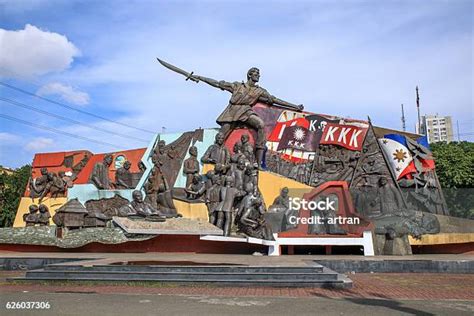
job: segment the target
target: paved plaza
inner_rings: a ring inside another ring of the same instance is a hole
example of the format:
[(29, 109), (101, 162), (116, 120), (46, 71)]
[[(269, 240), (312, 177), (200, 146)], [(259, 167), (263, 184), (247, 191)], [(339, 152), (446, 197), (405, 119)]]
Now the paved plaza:
[[(6, 285), (3, 280), (0, 292), (2, 315), (32, 315), (52, 313), (62, 315), (195, 315), (312, 315), (317, 314), (334, 315), (471, 315), (474, 311), (474, 275), (410, 274), (351, 274), (355, 286), (349, 290), (334, 290), (299, 288), (287, 289), (263, 288), (178, 287), (153, 285), (109, 285), (75, 284), (47, 285), (43, 284), (25, 285), (18, 284)], [(30, 301), (49, 302), (51, 310), (6, 310), (5, 304), (10, 301)], [(19, 273), (2, 273), (2, 278)]]
[[(348, 289), (250, 287), (221, 287), (214, 285), (187, 285), (167, 284), (152, 282), (8, 282), (7, 278), (22, 276), (26, 271), (0, 271), (0, 294), (2, 315), (31, 315), (52, 313), (62, 315), (132, 315), (155, 315), (159, 314), (172, 315), (246, 315), (308, 315), (317, 313), (327, 315), (471, 315), (474, 311), (474, 274), (436, 273), (349, 273), (348, 277), (353, 281), (353, 287)], [(305, 265), (307, 261), (322, 259), (323, 256), (283, 256), (278, 258), (235, 255), (184, 254), (148, 254), (87, 254), (87, 258), (97, 260), (103, 263), (129, 261), (206, 262), (225, 264)], [(49, 302), (51, 310), (6, 310), (7, 302), (25, 302)], [(25, 258), (35, 256), (45, 258), (77, 258), (79, 254), (69, 253), (14, 253), (1, 253), (0, 257), (21, 257)], [(403, 257), (407, 260), (472, 260), (472, 256), (426, 255), (420, 256)], [(348, 256), (340, 256), (346, 258), (360, 258), (360, 260), (375, 260), (366, 257)], [(85, 260), (83, 264), (92, 264), (93, 260)], [(387, 257), (388, 261), (397, 257)]]

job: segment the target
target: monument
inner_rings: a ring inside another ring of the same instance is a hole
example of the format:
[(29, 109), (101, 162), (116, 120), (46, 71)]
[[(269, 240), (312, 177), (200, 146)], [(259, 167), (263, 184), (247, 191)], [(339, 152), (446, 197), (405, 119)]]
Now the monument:
[[(303, 107), (275, 97), (259, 86), (260, 69), (253, 67), (248, 70), (245, 82), (219, 81), (187, 72), (158, 58), (162, 65), (194, 82), (204, 82), (211, 86), (232, 93), (228, 105), (216, 120), (218, 127), (165, 135), (157, 134), (146, 148), (95, 155), (89, 152), (64, 153), (64, 160), (53, 167), (40, 164), (49, 156), (35, 160), (31, 178), (20, 203), (16, 225), (30, 229), (55, 224), (64, 233), (87, 227), (98, 233), (77, 244), (92, 243), (113, 237), (106, 234), (107, 228), (114, 227), (114, 239), (108, 241), (109, 246), (119, 252), (121, 243), (135, 237), (159, 238), (171, 234), (168, 240), (193, 239), (181, 247), (199, 248), (208, 241), (228, 243), (228, 251), (237, 242), (268, 247), (270, 254), (279, 254), (283, 245), (320, 245), (323, 239), (325, 244), (363, 246), (365, 255), (382, 254), (411, 254), (411, 243), (427, 234), (438, 234), (442, 229), (438, 217), (450, 215), (436, 175), (434, 159), (422, 136), (375, 127), (370, 120), (359, 120), (306, 112)], [(159, 243), (152, 246), (174, 251)], [(217, 253), (223, 248), (213, 245)], [(116, 238), (116, 234), (124, 234), (124, 238)], [(307, 203), (295, 203), (296, 199)]]

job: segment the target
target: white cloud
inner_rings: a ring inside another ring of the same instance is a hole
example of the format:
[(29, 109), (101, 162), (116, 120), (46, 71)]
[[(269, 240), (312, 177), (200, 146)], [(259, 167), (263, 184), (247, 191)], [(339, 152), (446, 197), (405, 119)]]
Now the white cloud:
[(0, 142), (2, 145), (7, 144), (11, 144), (16, 142), (20, 140), (20, 137), (14, 134), (13, 134), (6, 132), (0, 132)]
[(73, 61), (73, 58), (80, 55), (80, 51), (76, 48), (74, 44), (68, 40), (66, 36), (56, 33), (41, 30), (35, 26), (27, 24), (23, 30), (13, 31), (0, 28), (0, 76), (10, 77), (29, 78), (53, 72), (58, 72), (68, 68)]
[(50, 138), (38, 137), (27, 143), (24, 147), (26, 150), (33, 151), (43, 150), (43, 149), (51, 147), (53, 144), (54, 146), (54, 140)]
[(43, 86), (37, 91), (37, 95), (41, 96), (52, 95), (58, 95), (62, 99), (68, 102), (78, 105), (84, 105), (89, 104), (90, 99), (88, 94), (84, 92), (78, 90), (71, 86), (62, 84), (58, 82), (53, 82), (55, 83), (50, 83)]

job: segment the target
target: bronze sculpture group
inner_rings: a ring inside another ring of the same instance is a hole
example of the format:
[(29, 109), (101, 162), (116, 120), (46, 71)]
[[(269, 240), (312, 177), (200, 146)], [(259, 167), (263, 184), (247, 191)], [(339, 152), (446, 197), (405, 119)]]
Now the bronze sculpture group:
[[(436, 176), (428, 172), (423, 172), (417, 157), (426, 158), (429, 153), (412, 141), (408, 141), (409, 148), (413, 152), (418, 173), (411, 179), (398, 183), (390, 173), (373, 131), (368, 133), (361, 151), (352, 151), (333, 144), (319, 144), (312, 159), (297, 163), (284, 159), (279, 153), (268, 150), (265, 158), (265, 123), (253, 108), (258, 102), (299, 112), (303, 110), (303, 106), (290, 103), (274, 97), (257, 84), (260, 79), (260, 70), (254, 67), (248, 70), (246, 82), (234, 82), (220, 81), (186, 72), (159, 59), (161, 64), (195, 82), (203, 81), (211, 86), (232, 93), (227, 106), (217, 119), (220, 129), (213, 144), (209, 146), (199, 162), (197, 147), (177, 141), (167, 145), (164, 140), (158, 140), (150, 157), (153, 167), (141, 189), (132, 192), (133, 201), (116, 199), (118, 204), (113, 207), (98, 205), (99, 212), (90, 214), (109, 213), (105, 216), (125, 216), (157, 221), (179, 216), (173, 201), (175, 190), (172, 186), (181, 167), (185, 180), (185, 188), (181, 191), (187, 201), (201, 201), (206, 204), (210, 222), (223, 230), (224, 237), (236, 232), (252, 237), (271, 240), (274, 232), (266, 219), (266, 207), (258, 187), (258, 174), (265, 160), (267, 170), (313, 187), (332, 180), (348, 182), (357, 211), (362, 216), (376, 223), (376, 234), (386, 235), (388, 239), (407, 234), (417, 237), (424, 233), (435, 233), (440, 230), (436, 219), (430, 214), (421, 214), (415, 211), (419, 209), (444, 211), (444, 202), (436, 183)], [(127, 161), (116, 171), (114, 182), (109, 177), (109, 169), (113, 162), (112, 155), (105, 155), (103, 160), (94, 165), (89, 181), (100, 190), (125, 189), (134, 189), (136, 184), (130, 170), (131, 164)], [(43, 169), (39, 178), (30, 181), (31, 197), (40, 197), (40, 202), (47, 194), (56, 195), (65, 192), (70, 182), (64, 173), (56, 175)], [(269, 209), (270, 213), (283, 213), (286, 218), (297, 214), (289, 208), (288, 188), (284, 188)], [(245, 132), (230, 152), (224, 144), (231, 131), (241, 128), (249, 129), (255, 133), (255, 140), (253, 145)], [(324, 223), (319, 226), (310, 226), (310, 234), (346, 234), (340, 227)], [(25, 218), (27, 225), (34, 225), (36, 211), (32, 208)], [(213, 165), (213, 169), (202, 175), (200, 163)], [(329, 214), (313, 214), (327, 219), (336, 216), (336, 212)], [(141, 161), (138, 166), (142, 174), (146, 172), (146, 166)], [(296, 228), (289, 224), (280, 229)], [(188, 149), (189, 157), (183, 161)]]
[[(248, 142), (248, 138), (244, 137), (234, 147), (232, 156), (224, 144), (224, 136), (220, 132), (215, 135), (215, 142), (206, 151), (201, 160), (203, 164), (211, 164), (215, 167), (206, 173), (205, 178), (195, 174), (193, 180), (185, 190), (189, 199), (201, 199), (206, 203), (210, 223), (222, 229), (224, 236), (230, 236), (235, 226), (235, 232), (258, 238), (272, 240), (273, 236), (271, 229), (266, 223), (264, 218), (265, 208), (261, 194), (258, 189), (258, 165), (254, 163), (255, 159), (252, 145)], [(191, 174), (193, 170), (193, 163), (185, 164), (183, 171), (185, 175)], [(193, 155), (188, 159), (194, 159)]]
[(149, 203), (144, 200), (142, 192), (138, 190), (134, 190), (132, 194), (133, 201), (119, 209), (119, 215), (125, 217), (144, 218), (148, 220), (155, 221), (161, 221), (161, 222), (166, 220), (166, 216), (162, 214), (159, 210), (155, 208)]
[(29, 206), (29, 213), (24, 214), (23, 219), (26, 223), (26, 227), (37, 226), (35, 225), (44, 226), (49, 226), (50, 224), (50, 220), (51, 216), (49, 210), (47, 206), (43, 204), (38, 205), (34, 204), (33, 204)]
[(173, 200), (171, 189), (166, 176), (165, 170), (173, 169), (171, 165), (177, 154), (176, 149), (171, 146), (168, 148), (164, 140), (159, 140), (152, 156), (153, 167), (151, 172), (144, 187), (146, 196), (144, 201), (160, 212), (164, 217), (176, 217), (180, 216), (177, 212)]
[(30, 178), (28, 183), (31, 198), (39, 198), (39, 203), (41, 203), (48, 194), (54, 197), (60, 196), (65, 194), (67, 188), (71, 186), (69, 179), (64, 172), (60, 172), (57, 174), (53, 172), (49, 172), (46, 168), (41, 168), (41, 176), (34, 179)]

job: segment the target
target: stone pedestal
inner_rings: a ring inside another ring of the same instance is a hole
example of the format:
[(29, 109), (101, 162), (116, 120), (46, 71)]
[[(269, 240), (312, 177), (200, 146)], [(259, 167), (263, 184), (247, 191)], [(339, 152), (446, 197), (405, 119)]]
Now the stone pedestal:
[(375, 235), (374, 243), (375, 253), (377, 255), (396, 255), (400, 256), (407, 255), (412, 255), (411, 247), (407, 235), (400, 237), (396, 237), (393, 239), (387, 239), (385, 235)]

